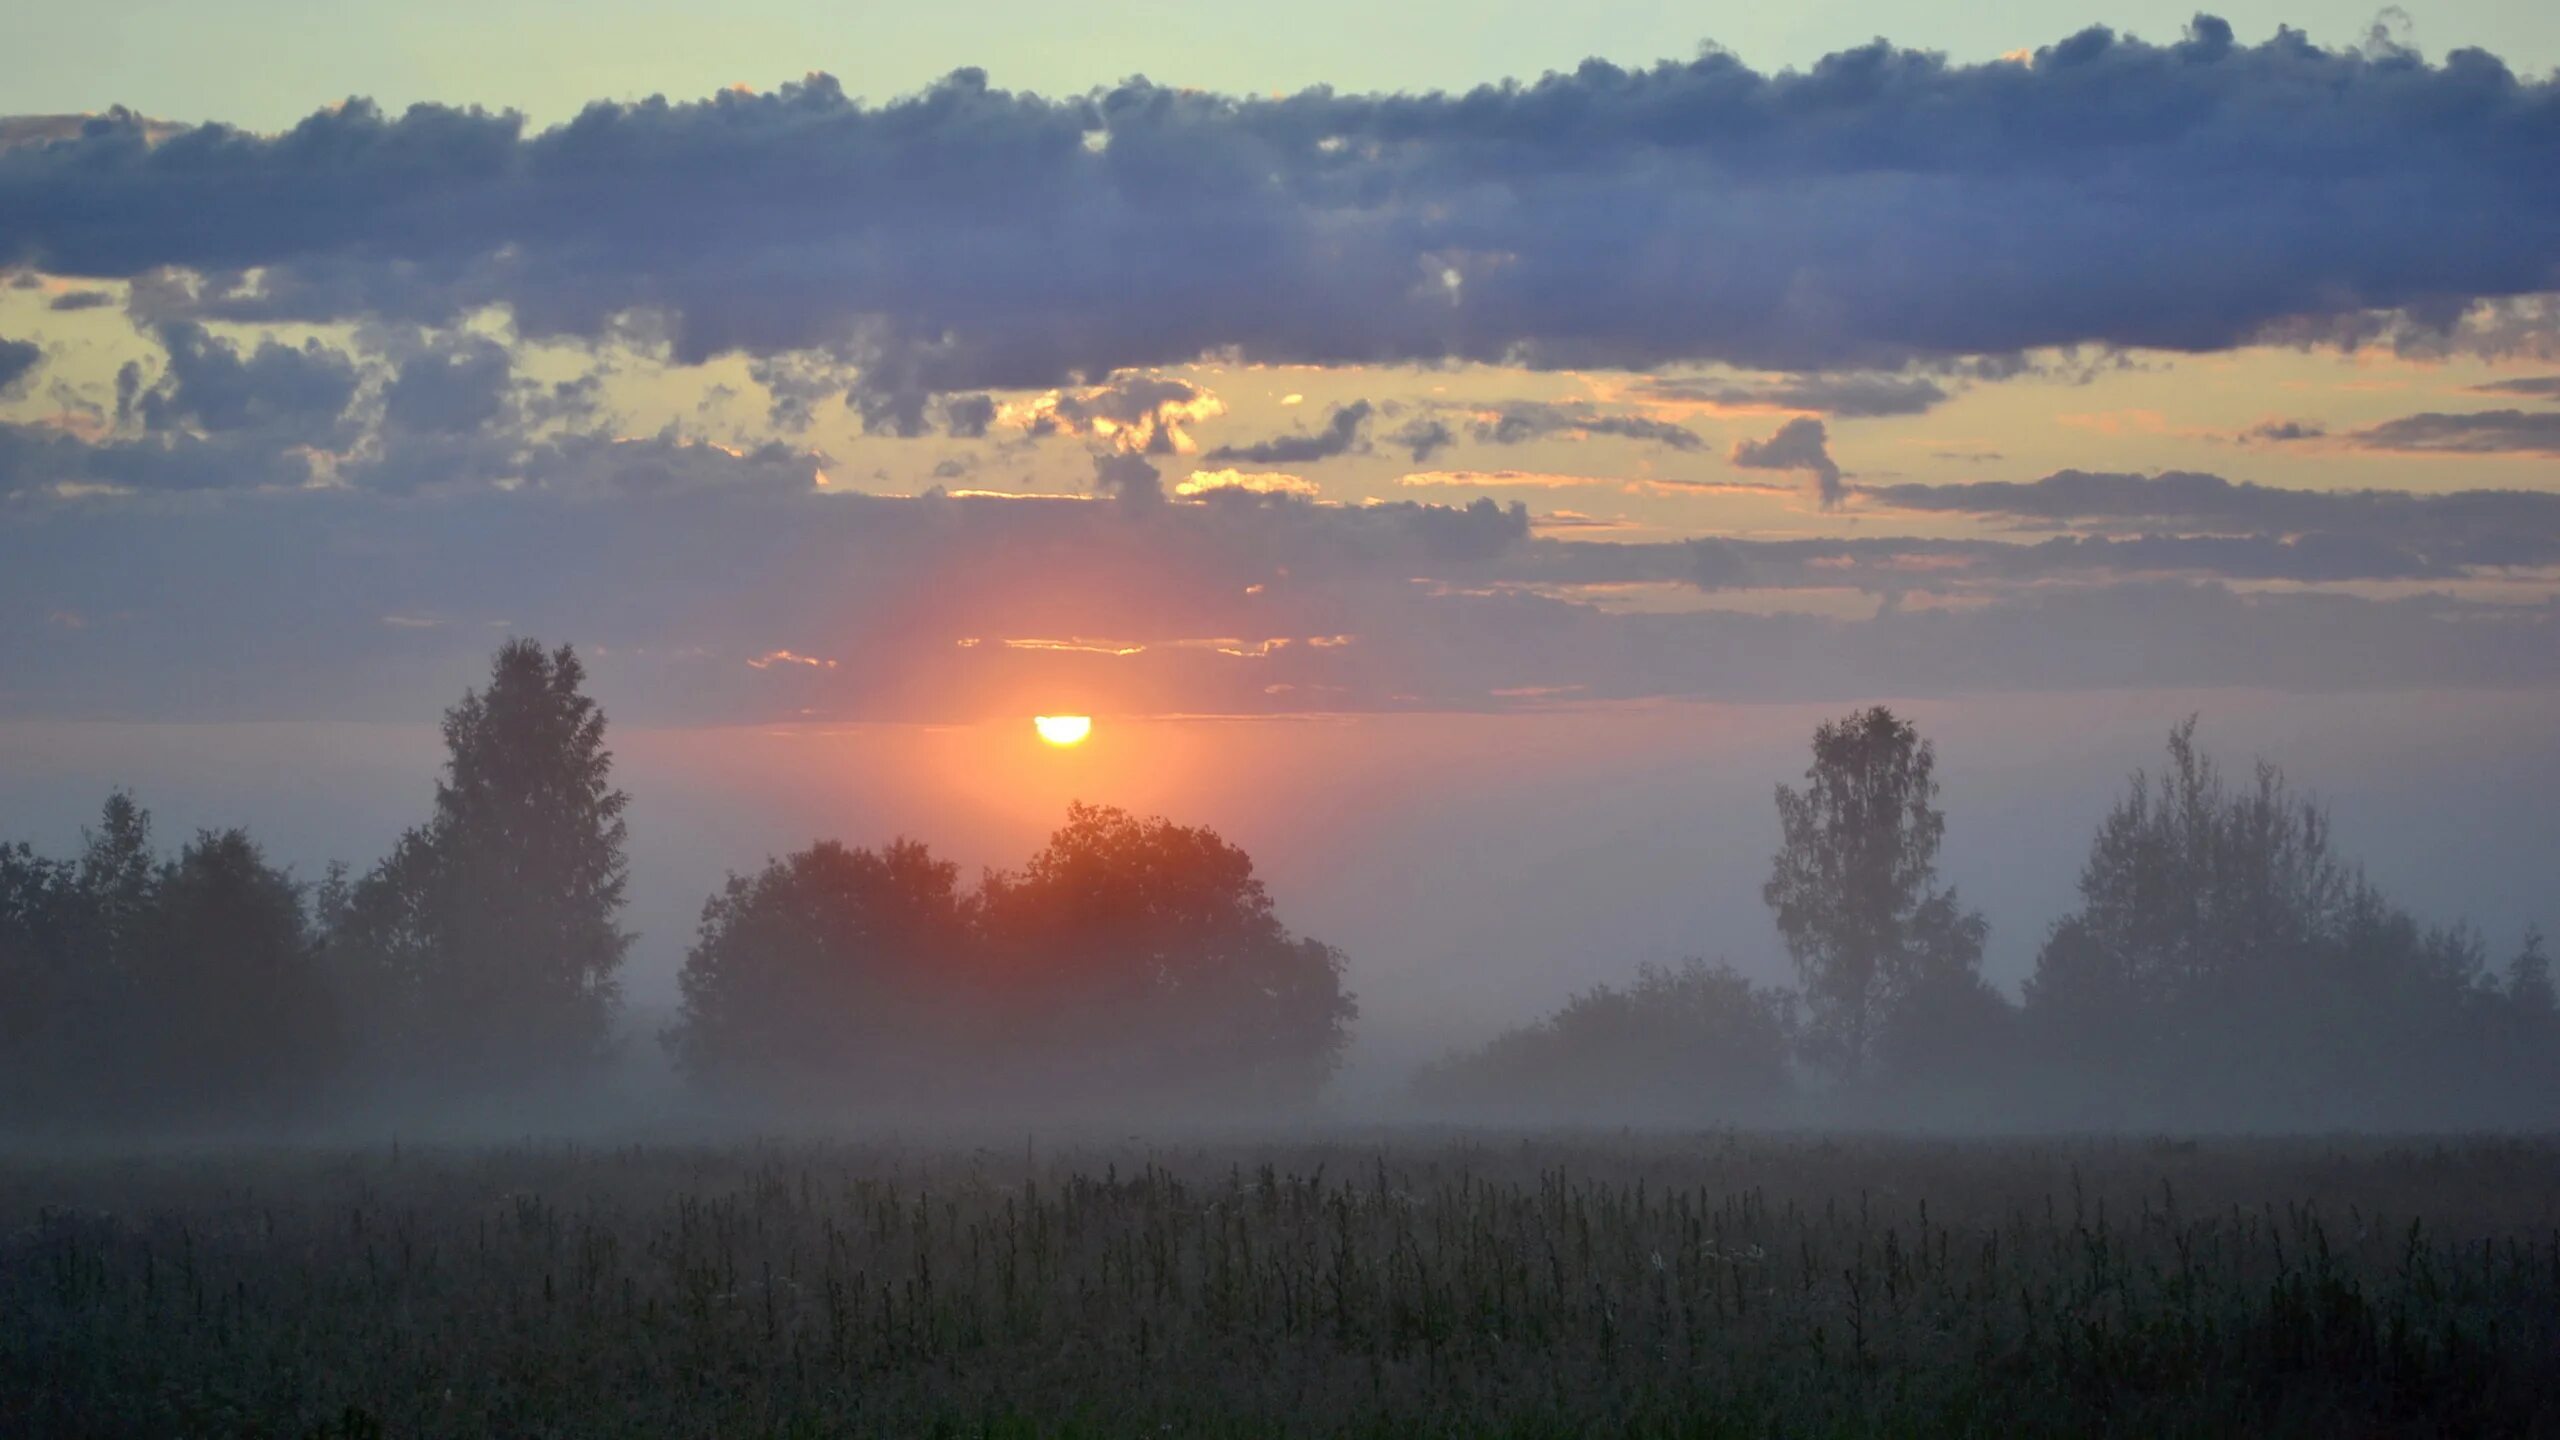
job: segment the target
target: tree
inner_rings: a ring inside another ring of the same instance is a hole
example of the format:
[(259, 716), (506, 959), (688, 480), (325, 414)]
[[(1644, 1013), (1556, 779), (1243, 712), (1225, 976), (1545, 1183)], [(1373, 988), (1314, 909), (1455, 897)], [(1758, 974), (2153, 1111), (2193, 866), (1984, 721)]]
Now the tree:
[(150, 842), (150, 816), (126, 792), (116, 791), (102, 804), (98, 826), (83, 831), (80, 854), (68, 862), (46, 859), (24, 845), (0, 849), (0, 1008), (10, 1012), (0, 1020), (0, 1077), (22, 1122), (50, 1125), (113, 1119), (135, 1111), (148, 1096), (148, 1072), (136, 1064), (139, 962), (155, 899), (157, 864)]
[(2079, 885), (2081, 906), (2050, 933), (2026, 990), (2028, 1029), (2056, 1077), (2080, 1077), (2111, 1120), (2136, 1123), (2427, 1124), (2449, 1114), (2518, 1113), (2495, 1058), (2514, 992), (2491, 982), (2480, 937), (2465, 926), (2423, 927), (2335, 853), (2326, 809), (2295, 793), (2279, 768), (2260, 762), (2247, 783), (2233, 783), (2196, 745), (2193, 717), (2171, 729), (2167, 767), (2156, 777), (2138, 771), (2094, 835)]
[(339, 1056), (334, 1011), (296, 885), (242, 831), (205, 832), (166, 864), (152, 850), (150, 817), (130, 796), (111, 795), (76, 860), (47, 860), (24, 846), (0, 847), (0, 1088), (20, 1124), (149, 1126), (277, 1120), (320, 1099)]
[(922, 843), (901, 840), (877, 852), (824, 840), (747, 876), (734, 875), (704, 906), (698, 937), (680, 974), (681, 1021), (665, 1036), (680, 1066), (696, 1081), (718, 1088), (875, 1099), (941, 1064), (953, 1043), (954, 968), (970, 945), (971, 903), (957, 888), (957, 866), (935, 859)]
[(983, 954), (975, 983), (997, 1021), (997, 1043), (1028, 1060), (1050, 1084), (1090, 1083), (1107, 1091), (1176, 1097), (1283, 1098), (1310, 1096), (1336, 1065), (1357, 1007), (1342, 985), (1343, 959), (1330, 945), (1292, 936), (1281, 924), (1247, 854), (1210, 831), (1079, 803), (1045, 848), (1017, 874), (988, 876), (981, 890)]
[(320, 1105), (340, 1056), (335, 1012), (297, 884), (270, 864), (244, 830), (200, 834), (158, 876), (140, 941), (136, 979), (139, 1044), (124, 1060), (152, 1081), (151, 1120), (278, 1120)]
[(2550, 958), (2545, 952), (2543, 935), (2538, 927), (2528, 927), (2519, 952), (2511, 959), (2499, 998), (2500, 1074), (2510, 1095), (2527, 1101), (2513, 1109), (2528, 1124), (2547, 1125), (2560, 1116), (2560, 997), (2555, 997)]
[(1975, 987), (1985, 926), (1978, 916), (1962, 909), (1954, 892), (1937, 890), (1935, 863), (1945, 824), (1935, 802), (1934, 751), (1913, 726), (1879, 705), (1817, 728), (1805, 790), (1779, 785), (1776, 798), (1784, 838), (1762, 892), (1800, 976), (1807, 1016), (1806, 1043), (1811, 1056), (1847, 1082), (1866, 1079), (1879, 1060), (1879, 1042), (1904, 1007), (1933, 987)]
[(1480, 1047), (1443, 1057), (1415, 1075), (1415, 1096), (1429, 1104), (1558, 1118), (1691, 1121), (1763, 1117), (1787, 1098), (1795, 1000), (1790, 993), (1755, 986), (1730, 968), (1693, 959), (1674, 970), (1646, 964), (1628, 988), (1600, 985), (1574, 996), (1551, 1017), (1503, 1033)]
[(434, 1067), (441, 1081), (508, 1087), (593, 1062), (606, 1051), (629, 936), (617, 926), (626, 883), (624, 793), (612, 787), (604, 715), (583, 692), (584, 671), (571, 647), (547, 651), (530, 639), (510, 642), (495, 657), (487, 690), (473, 690), (443, 718), (448, 758), (431, 821), (403, 836), (393, 852), (347, 897), (340, 960), (376, 1015), (404, 1037), (412, 1064)]
[(136, 951), (152, 905), (158, 864), (150, 840), (151, 816), (126, 792), (118, 790), (102, 804), (99, 827), (84, 831), (83, 852), (77, 864), (75, 886), (80, 899), (81, 944), (90, 965), (103, 977), (119, 980), (131, 977)]
[(2546, 1024), (2560, 1013), (2560, 996), (2555, 996), (2550, 957), (2544, 952), (2544, 935), (2538, 927), (2528, 927), (2519, 952), (2510, 962), (2506, 994), (2522, 1013)]
[(1890, 1003), (1874, 1033), (1877, 1070), (1943, 1106), (1950, 1103), (1977, 1105), (1998, 1103), (1997, 1091), (2011, 1081), (2017, 1008), (1979, 973), (1988, 925), (1978, 913), (1965, 910), (1951, 892), (1932, 895), (1913, 911)]
[(0, 1098), (0, 1123), (25, 1124), (61, 1114), (66, 1100), (78, 1090), (70, 1072), (85, 1052), (78, 1034), (82, 995), (75, 948), (79, 910), (76, 866), (40, 855), (22, 843), (0, 846)]

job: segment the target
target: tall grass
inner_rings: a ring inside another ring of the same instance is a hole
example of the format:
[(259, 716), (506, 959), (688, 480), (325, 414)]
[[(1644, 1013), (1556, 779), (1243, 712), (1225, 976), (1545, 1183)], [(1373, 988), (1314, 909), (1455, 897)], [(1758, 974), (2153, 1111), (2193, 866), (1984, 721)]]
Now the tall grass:
[(1414, 1137), (954, 1150), (854, 1144), (268, 1153), (0, 1165), (0, 1432), (14, 1435), (1659, 1434), (2560, 1434), (2560, 1146), (2536, 1143), (2046, 1143), (1791, 1138)]

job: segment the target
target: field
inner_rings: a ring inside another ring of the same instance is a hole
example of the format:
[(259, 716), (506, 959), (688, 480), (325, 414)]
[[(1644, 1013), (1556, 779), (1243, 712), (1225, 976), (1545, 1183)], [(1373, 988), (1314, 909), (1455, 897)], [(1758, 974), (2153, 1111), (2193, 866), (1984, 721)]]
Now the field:
[(0, 1434), (33, 1436), (1410, 1434), (1885, 1435), (2560, 1435), (2560, 1143), (2489, 1141), (1938, 1141), (1868, 1138), (1370, 1133), (1324, 1138), (962, 1144), (773, 1142), (694, 1146), (205, 1151), (138, 1158), (0, 1159)]

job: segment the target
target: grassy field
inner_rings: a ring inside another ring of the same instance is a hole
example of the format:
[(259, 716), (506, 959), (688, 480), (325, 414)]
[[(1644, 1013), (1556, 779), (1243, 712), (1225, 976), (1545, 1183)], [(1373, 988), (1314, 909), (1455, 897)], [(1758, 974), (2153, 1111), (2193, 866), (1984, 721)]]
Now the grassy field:
[(2513, 1142), (1978, 1142), (1707, 1135), (1505, 1137), (1404, 1132), (1340, 1138), (960, 1146), (834, 1143), (202, 1152), (133, 1159), (0, 1159), (0, 1435), (1410, 1435), (2560, 1435), (2560, 1144)]

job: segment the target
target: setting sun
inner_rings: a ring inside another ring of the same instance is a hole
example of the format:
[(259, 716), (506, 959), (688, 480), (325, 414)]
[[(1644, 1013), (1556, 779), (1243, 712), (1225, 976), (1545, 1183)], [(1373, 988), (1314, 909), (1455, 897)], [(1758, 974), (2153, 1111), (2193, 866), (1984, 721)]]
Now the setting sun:
[(1035, 717), (1034, 724), (1041, 739), (1054, 746), (1064, 747), (1078, 745), (1089, 736), (1092, 726), (1091, 717), (1080, 715), (1045, 715)]

